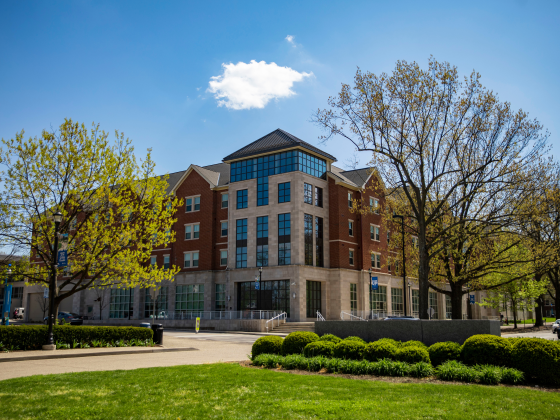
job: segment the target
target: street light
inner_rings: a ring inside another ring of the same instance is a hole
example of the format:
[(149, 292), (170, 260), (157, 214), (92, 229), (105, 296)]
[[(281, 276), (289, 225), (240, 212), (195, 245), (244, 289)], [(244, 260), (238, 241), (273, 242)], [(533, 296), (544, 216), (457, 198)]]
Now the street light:
[(53, 350), (56, 348), (54, 342), (53, 335), (54, 313), (53, 314), (54, 306), (54, 297), (57, 285), (57, 268), (58, 236), (58, 232), (62, 218), (62, 214), (58, 211), (52, 215), (55, 223), (54, 242), (51, 264), (51, 279), (49, 287), (50, 302), (49, 307), (48, 328), (47, 341), (45, 345), (43, 345), (43, 350)]
[(406, 299), (406, 268), (405, 245), (404, 222), (404, 216), (400, 215), (393, 215), (393, 219), (400, 219), (401, 221), (402, 239), (402, 251), (403, 255), (402, 259), (403, 259), (402, 263), (403, 267), (403, 300), (404, 316), (407, 316)]

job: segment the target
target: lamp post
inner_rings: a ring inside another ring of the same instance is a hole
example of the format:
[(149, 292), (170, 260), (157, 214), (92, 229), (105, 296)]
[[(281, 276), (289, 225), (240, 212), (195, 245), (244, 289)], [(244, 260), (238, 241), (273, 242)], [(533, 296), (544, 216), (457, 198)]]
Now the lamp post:
[(402, 259), (403, 273), (403, 300), (404, 316), (407, 316), (407, 312), (406, 301), (407, 303), (406, 294), (406, 265), (405, 248), (405, 244), (404, 221), (404, 216), (400, 215), (393, 215), (393, 219), (401, 219), (402, 241), (402, 251), (403, 255)]
[(369, 276), (368, 279), (368, 292), (369, 290), (368, 296), (370, 297), (369, 302), (370, 300), (370, 316), (374, 315), (373, 314), (373, 310), (371, 305), (372, 281), (371, 279), (372, 275), (372, 268), (370, 267), (368, 271)]
[(49, 287), (49, 294), (50, 300), (49, 309), (48, 326), (47, 341), (45, 345), (43, 345), (43, 350), (53, 350), (56, 348), (54, 342), (53, 335), (54, 313), (54, 297), (57, 285), (57, 269), (58, 237), (58, 232), (60, 224), (62, 220), (62, 215), (58, 210), (53, 216), (55, 224), (54, 242), (51, 265), (51, 279)]
[[(262, 281), (261, 283), (262, 277), (262, 272), (263, 270), (262, 266), (260, 266), (258, 272), (259, 270), (258, 285), (259, 283), (258, 300), (258, 306), (260, 309), (263, 304), (262, 293)], [(262, 313), (260, 317), (262, 320)]]

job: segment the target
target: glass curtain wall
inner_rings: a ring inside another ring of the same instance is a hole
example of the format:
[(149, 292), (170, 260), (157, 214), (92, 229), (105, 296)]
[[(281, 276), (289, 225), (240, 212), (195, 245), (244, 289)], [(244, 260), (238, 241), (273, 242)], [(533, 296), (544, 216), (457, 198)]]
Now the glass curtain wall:
[(429, 292), (429, 308), (433, 308), (434, 309), (434, 313), (431, 318), (432, 319), (437, 319), (439, 318), (437, 300), (437, 292)]
[(402, 289), (398, 288), (391, 288), (391, 295), (392, 311), (392, 315), (404, 315), (403, 296)]
[(129, 312), (131, 317), (133, 313), (134, 289), (111, 289), (110, 298), (110, 310), (109, 317), (115, 319), (129, 318)]
[(387, 312), (387, 286), (378, 286), (378, 290), (370, 290), (370, 307), (371, 315), (374, 316), (379, 313), (381, 316)]
[(238, 311), (250, 310), (285, 311), (289, 318), (290, 310), (290, 284), (289, 280), (275, 280), (273, 281), (261, 281), (259, 290), (255, 290), (255, 282), (245, 282), (237, 283), (238, 291)]
[(323, 239), (323, 218), (317, 217), (315, 219), (315, 237), (316, 257), (316, 261), (315, 263), (317, 267), (324, 267)]
[(305, 265), (313, 265), (313, 216), (308, 214), (304, 214), (304, 234), (305, 256)]
[(317, 318), (317, 311), (321, 313), (321, 283), (313, 281), (306, 281), (306, 307), (307, 309), (306, 314), (307, 318)]
[(159, 293), (155, 302), (155, 308), (150, 292), (153, 289), (147, 288), (145, 290), (144, 313), (144, 318), (150, 318), (154, 316), (154, 309), (156, 318), (162, 317), (166, 315), (168, 310), (168, 286), (160, 287)]

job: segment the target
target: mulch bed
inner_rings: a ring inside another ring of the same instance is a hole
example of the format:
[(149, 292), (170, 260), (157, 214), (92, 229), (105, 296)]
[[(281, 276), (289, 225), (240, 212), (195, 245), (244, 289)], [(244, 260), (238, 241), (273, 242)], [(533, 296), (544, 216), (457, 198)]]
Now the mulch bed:
[[(501, 333), (504, 334), (517, 334), (527, 332), (527, 333), (531, 332), (535, 332), (544, 331), (546, 330), (550, 332), (552, 327), (548, 326), (534, 327), (533, 326), (525, 328), (522, 324), (518, 324), (518, 328), (516, 330), (512, 327), (501, 327)], [(553, 336), (552, 332), (550, 336)]]

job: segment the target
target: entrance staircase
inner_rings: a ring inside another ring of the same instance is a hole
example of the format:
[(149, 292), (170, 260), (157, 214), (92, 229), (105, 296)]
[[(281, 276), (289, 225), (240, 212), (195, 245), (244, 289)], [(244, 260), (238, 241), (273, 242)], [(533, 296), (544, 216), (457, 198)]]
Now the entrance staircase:
[(279, 326), (275, 326), (271, 332), (276, 333), (283, 333), (288, 334), (292, 332), (299, 331), (304, 331), (315, 332), (315, 322), (286, 322)]

